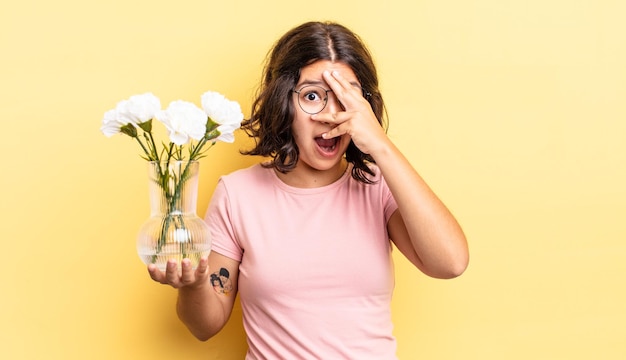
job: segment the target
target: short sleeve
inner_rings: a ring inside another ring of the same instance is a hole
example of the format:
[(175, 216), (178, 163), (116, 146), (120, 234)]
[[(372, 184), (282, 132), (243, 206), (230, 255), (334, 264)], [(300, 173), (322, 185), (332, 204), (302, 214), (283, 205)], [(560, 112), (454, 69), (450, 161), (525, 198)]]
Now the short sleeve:
[(380, 179), (380, 183), (382, 195), (383, 206), (385, 219), (385, 223), (387, 223), (392, 215), (399, 208), (383, 176), (381, 175)]
[(241, 262), (243, 251), (237, 239), (235, 230), (233, 224), (233, 214), (226, 185), (221, 178), (216, 187), (210, 202), (205, 218), (206, 223), (208, 224), (211, 231), (212, 241), (212, 250), (218, 253), (237, 261)]

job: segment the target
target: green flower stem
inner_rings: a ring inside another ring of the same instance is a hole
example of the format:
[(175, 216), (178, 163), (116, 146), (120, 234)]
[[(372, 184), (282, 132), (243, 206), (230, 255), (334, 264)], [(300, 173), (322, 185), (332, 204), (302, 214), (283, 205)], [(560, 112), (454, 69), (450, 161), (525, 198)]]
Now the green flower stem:
[(199, 154), (200, 149), (205, 145), (207, 140), (203, 137), (198, 143), (197, 146), (193, 147), (192, 145), (190, 148), (190, 160), (194, 160)]
[(209, 140), (213, 140), (213, 138), (209, 138), (205, 137), (198, 142), (197, 146), (194, 147), (190, 147), (190, 160), (196, 160), (202, 157), (203, 157), (202, 154), (210, 149), (217, 142), (213, 141), (212, 141), (207, 148), (203, 149), (203, 148), (207, 143)]
[(141, 147), (148, 158), (148, 160), (151, 156), (150, 152), (146, 148), (142, 142), (139, 138), (138, 136), (136, 137), (134, 137), (137, 141)]
[[(156, 257), (161, 251), (166, 242), (166, 236), (172, 222), (176, 229), (186, 229), (182, 213), (180, 214), (174, 214), (175, 209), (182, 206), (181, 200), (182, 190), (185, 184), (189, 179), (189, 172), (192, 161), (186, 161), (184, 169), (180, 172), (174, 172), (174, 174), (170, 174), (169, 169), (169, 160), (163, 171), (159, 170), (158, 178), (158, 183), (162, 190), (166, 200), (167, 206), (165, 218), (162, 223), (159, 239), (157, 243), (156, 254), (152, 260), (153, 264), (156, 260)], [(179, 243), (180, 251), (183, 257), (187, 257), (186, 249), (184, 243)], [(174, 183), (173, 189), (170, 189), (170, 178), (172, 178)], [(176, 173), (180, 174), (177, 179)]]

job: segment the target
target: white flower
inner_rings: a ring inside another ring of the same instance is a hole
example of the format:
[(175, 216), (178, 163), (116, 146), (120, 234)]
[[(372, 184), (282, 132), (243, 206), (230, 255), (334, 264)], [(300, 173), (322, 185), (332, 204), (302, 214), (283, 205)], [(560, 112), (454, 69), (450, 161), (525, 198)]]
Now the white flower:
[(159, 99), (151, 93), (146, 93), (132, 96), (127, 100), (124, 100), (118, 103), (116, 110), (117, 110), (118, 120), (124, 124), (131, 123), (135, 125), (145, 122), (153, 118), (157, 112), (161, 110), (161, 104)]
[(206, 113), (215, 123), (219, 124), (218, 130), (221, 134), (215, 140), (219, 141), (230, 142), (234, 142), (234, 131), (240, 127), (243, 116), (239, 103), (227, 99), (222, 95), (216, 92), (208, 91), (202, 95), (201, 99), (203, 108)]
[(118, 121), (117, 113), (116, 109), (112, 109), (105, 113), (102, 121), (102, 125), (100, 129), (105, 136), (110, 137), (120, 132), (121, 127), (125, 125)]
[(145, 122), (153, 118), (156, 112), (160, 111), (161, 106), (160, 101), (157, 97), (150, 93), (131, 96), (129, 99), (120, 101), (117, 105), (115, 109), (110, 110), (105, 113), (103, 118), (101, 130), (105, 136), (110, 137), (120, 132), (122, 127), (130, 123), (137, 128), (137, 125)]
[[(160, 110), (161, 103), (159, 99), (151, 93), (135, 95), (118, 103), (115, 109), (107, 111), (104, 115), (100, 129), (108, 138), (118, 133), (123, 133), (135, 139), (139, 144), (143, 153), (142, 158), (151, 161), (161, 161), (163, 156), (167, 154), (167, 161), (174, 160), (187, 160), (192, 161), (204, 157), (204, 153), (215, 141), (234, 142), (234, 133), (241, 125), (243, 118), (240, 105), (236, 102), (227, 99), (219, 93), (208, 91), (201, 96), (203, 110), (192, 103), (180, 100), (173, 101), (166, 110)], [(159, 149), (152, 130), (153, 119), (163, 124), (168, 132), (170, 142), (162, 142), (163, 148)], [(182, 150), (183, 145), (188, 145), (189, 155), (185, 156)], [(173, 149), (174, 144), (180, 148)]]
[(240, 127), (238, 123), (235, 127), (235, 125), (231, 125), (227, 124), (226, 125), (222, 125), (218, 126), (217, 130), (220, 132), (220, 135), (214, 140), (230, 143), (234, 142), (235, 138), (234, 135), (234, 131)]
[(116, 108), (117, 112), (118, 121), (125, 125), (127, 124), (131, 124), (135, 125), (143, 123), (153, 118), (156, 113), (161, 110), (161, 101), (151, 93), (146, 93), (144, 94), (131, 96), (128, 100), (123, 100), (118, 103)]
[(195, 140), (199, 140), (203, 138), (206, 132), (207, 116), (202, 110), (192, 103), (180, 100), (177, 100), (170, 103), (169, 107), (165, 110), (157, 113), (155, 118), (163, 123), (169, 132), (170, 141), (177, 145), (183, 145), (189, 142), (190, 138)]

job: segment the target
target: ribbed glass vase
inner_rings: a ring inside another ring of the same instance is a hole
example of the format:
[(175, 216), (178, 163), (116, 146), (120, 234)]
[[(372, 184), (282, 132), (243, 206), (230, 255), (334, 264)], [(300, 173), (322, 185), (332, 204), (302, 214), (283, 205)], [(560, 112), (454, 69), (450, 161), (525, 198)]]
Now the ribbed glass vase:
[(209, 228), (205, 221), (196, 214), (199, 172), (199, 163), (195, 161), (170, 161), (169, 163), (149, 162), (149, 188), (151, 213), (140, 229), (137, 239), (137, 250), (140, 257), (145, 264), (156, 264), (158, 268), (164, 271), (168, 260), (173, 259), (179, 264), (185, 258), (189, 258), (195, 269), (201, 256), (208, 255), (211, 249), (211, 238)]

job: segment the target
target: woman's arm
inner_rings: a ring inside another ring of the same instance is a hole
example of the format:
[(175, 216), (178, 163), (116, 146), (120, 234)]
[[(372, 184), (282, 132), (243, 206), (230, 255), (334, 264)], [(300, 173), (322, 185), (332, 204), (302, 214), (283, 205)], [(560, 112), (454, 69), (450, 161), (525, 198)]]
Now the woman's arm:
[(372, 155), (376, 161), (398, 205), (398, 209), (391, 217), (388, 223), (388, 231), (392, 240), (403, 254), (417, 267), (427, 275), (438, 278), (451, 278), (461, 275), (467, 267), (469, 260), (469, 254), (467, 242), (461, 227), (447, 208), (428, 186), (398, 149), (388, 140)]
[(390, 236), (400, 251), (414, 264), (425, 273), (431, 276), (441, 278), (451, 278), (460, 275), (467, 267), (469, 260), (468, 244), (462, 230), (454, 217), (419, 175), (408, 161), (387, 136), (373, 113), (369, 103), (358, 90), (337, 72), (330, 73), (326, 72), (323, 76), (343, 106), (344, 111), (333, 113), (321, 113), (311, 116), (313, 120), (332, 124), (335, 126), (322, 136), (329, 138), (348, 134), (356, 146), (363, 152), (371, 155), (379, 167), (399, 207), (387, 223)]
[(202, 258), (196, 270), (192, 270), (191, 265), (188, 259), (183, 260), (180, 274), (176, 262), (168, 262), (165, 274), (151, 264), (148, 268), (151, 278), (160, 283), (170, 285), (178, 290), (177, 311), (178, 316), (194, 336), (203, 341), (207, 340), (219, 332), (227, 322), (232, 311), (237, 292), (238, 267), (240, 263), (215, 252), (211, 252), (208, 258)]

